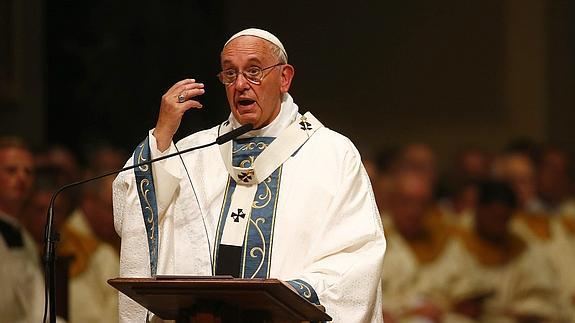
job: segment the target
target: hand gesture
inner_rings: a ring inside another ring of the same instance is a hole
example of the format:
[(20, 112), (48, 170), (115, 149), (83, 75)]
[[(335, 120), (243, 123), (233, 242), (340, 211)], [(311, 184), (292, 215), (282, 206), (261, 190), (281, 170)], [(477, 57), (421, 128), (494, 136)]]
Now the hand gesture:
[(155, 128), (153, 134), (157, 141), (157, 146), (160, 151), (164, 151), (169, 147), (173, 137), (180, 125), (182, 117), (186, 111), (192, 108), (198, 109), (203, 107), (201, 103), (193, 99), (205, 92), (203, 83), (197, 83), (195, 79), (186, 79), (178, 82), (171, 87), (162, 97), (158, 120)]

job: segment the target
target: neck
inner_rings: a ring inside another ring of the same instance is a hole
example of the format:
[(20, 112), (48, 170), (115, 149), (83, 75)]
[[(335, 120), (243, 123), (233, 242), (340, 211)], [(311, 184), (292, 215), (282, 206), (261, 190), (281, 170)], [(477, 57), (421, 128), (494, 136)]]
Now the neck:
[(2, 213), (5, 215), (11, 217), (9, 218), (17, 219), (17, 217), (21, 210), (22, 206), (20, 205), (0, 205), (0, 213)]
[(399, 233), (407, 240), (416, 240), (426, 236), (426, 232), (424, 229), (421, 225), (414, 226), (416, 227), (411, 226), (408, 228), (403, 229), (400, 227), (396, 227)]

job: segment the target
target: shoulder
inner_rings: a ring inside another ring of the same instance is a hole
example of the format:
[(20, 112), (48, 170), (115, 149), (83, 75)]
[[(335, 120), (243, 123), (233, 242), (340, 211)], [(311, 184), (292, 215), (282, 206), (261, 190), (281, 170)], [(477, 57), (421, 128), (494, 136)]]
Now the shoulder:
[(333, 154), (345, 159), (361, 159), (360, 154), (352, 141), (346, 136), (327, 127), (322, 127), (316, 131), (316, 133), (309, 139), (309, 145), (313, 147), (314, 150), (324, 153)]
[(176, 146), (181, 149), (181, 148), (185, 148), (209, 143), (215, 141), (219, 134), (220, 124), (215, 126), (208, 129), (202, 130), (189, 135), (183, 138), (176, 143)]
[(312, 140), (315, 136), (315, 140), (321, 141), (323, 144), (327, 144), (335, 148), (355, 150), (355, 146), (351, 140), (346, 136), (334, 130), (324, 126), (318, 130), (312, 138)]
[(312, 137), (308, 141), (297, 154), (303, 160), (305, 159), (308, 164), (317, 164), (321, 169), (326, 170), (337, 171), (338, 173), (357, 172), (362, 164), (360, 154), (351, 140), (347, 137), (333, 130), (326, 127), (322, 127), (316, 131)]

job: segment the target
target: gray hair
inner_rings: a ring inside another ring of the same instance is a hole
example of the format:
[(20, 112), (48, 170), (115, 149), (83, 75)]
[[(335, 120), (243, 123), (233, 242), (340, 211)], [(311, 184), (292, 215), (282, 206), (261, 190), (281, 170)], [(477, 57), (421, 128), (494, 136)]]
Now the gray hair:
[(279, 63), (285, 64), (289, 63), (288, 62), (285, 52), (278, 46), (270, 42), (268, 42), (269, 44), (269, 48), (273, 57), (277, 59)]

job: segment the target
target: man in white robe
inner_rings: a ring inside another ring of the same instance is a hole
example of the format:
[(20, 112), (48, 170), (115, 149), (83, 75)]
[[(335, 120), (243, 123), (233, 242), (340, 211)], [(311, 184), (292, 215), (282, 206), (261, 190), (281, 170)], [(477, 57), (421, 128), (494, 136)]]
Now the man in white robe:
[(22, 140), (14, 138), (0, 138), (0, 182), (4, 185), (0, 197), (0, 322), (40, 322), (43, 314), (44, 296), (43, 290), (44, 284), (36, 246), (31, 236), (23, 226), (23, 208), (32, 190), (34, 182), (34, 161), (32, 153)]
[(563, 322), (564, 310), (559, 298), (559, 286), (556, 280), (556, 274), (539, 246), (530, 244), (520, 236), (510, 230), (509, 224), (516, 205), (516, 198), (511, 188), (502, 182), (484, 182), (479, 187), (479, 203), (476, 213), (473, 227), (460, 232), (460, 254), (453, 258), (453, 265), (458, 267), (463, 274), (473, 277), (465, 287), (469, 294), (486, 294), (482, 304), (483, 310), (479, 322)]
[[(232, 142), (195, 151), (120, 174), (114, 182), (114, 209), (116, 230), (122, 239), (120, 276), (125, 277), (148, 277), (156, 274), (201, 275), (228, 274), (243, 278), (277, 278), (285, 281), (309, 301), (323, 305), (334, 322), (382, 322), (382, 306), (380, 282), (385, 243), (382, 227), (370, 183), (358, 152), (349, 139), (325, 127), (310, 114), (301, 115), (288, 92), (294, 72), (281, 42), (270, 33), (257, 29), (247, 29), (231, 37), (222, 50), (220, 80), (224, 83), (231, 111), (230, 118), (220, 125), (188, 136), (175, 145), (172, 140), (185, 110), (202, 107), (195, 97), (204, 93), (203, 85), (191, 79), (178, 82), (163, 96), (158, 122), (144, 142), (137, 148), (129, 165), (195, 146), (212, 142), (220, 135), (249, 122), (256, 128)], [(125, 322), (144, 322), (147, 314), (145, 309), (121, 295), (120, 302), (120, 321)]]

